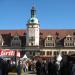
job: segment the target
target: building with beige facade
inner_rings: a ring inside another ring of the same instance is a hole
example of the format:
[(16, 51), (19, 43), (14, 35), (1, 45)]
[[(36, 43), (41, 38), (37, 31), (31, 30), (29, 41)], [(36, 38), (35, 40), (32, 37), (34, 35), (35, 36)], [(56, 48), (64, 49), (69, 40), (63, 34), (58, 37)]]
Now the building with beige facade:
[(31, 13), (31, 18), (29, 18), (29, 19), (26, 26), (27, 26), (27, 29), (23, 30), (24, 29), (14, 30), (0, 30), (0, 48), (2, 49), (6, 49), (19, 50), (21, 53), (21, 57), (25, 54), (29, 57), (34, 57), (39, 56), (44, 58), (47, 57), (53, 57), (59, 54), (59, 52), (63, 55), (70, 55), (75, 54), (75, 29), (53, 29), (55, 30), (51, 29), (50, 30), (48, 29), (44, 29), (40, 28), (40, 24), (38, 18), (36, 16), (36, 10), (34, 6), (32, 6)]

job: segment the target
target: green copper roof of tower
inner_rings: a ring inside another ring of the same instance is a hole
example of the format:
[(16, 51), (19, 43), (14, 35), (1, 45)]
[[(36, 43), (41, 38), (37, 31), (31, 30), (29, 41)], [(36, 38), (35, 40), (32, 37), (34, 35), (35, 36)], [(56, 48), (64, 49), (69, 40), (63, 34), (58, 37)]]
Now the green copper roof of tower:
[(28, 22), (29, 23), (34, 23), (38, 24), (39, 22), (37, 18), (35, 17), (33, 17), (29, 19)]
[(34, 6), (33, 6), (31, 10), (31, 17), (28, 21), (28, 23), (34, 23), (39, 24), (39, 22), (37, 18), (36, 17), (36, 10)]

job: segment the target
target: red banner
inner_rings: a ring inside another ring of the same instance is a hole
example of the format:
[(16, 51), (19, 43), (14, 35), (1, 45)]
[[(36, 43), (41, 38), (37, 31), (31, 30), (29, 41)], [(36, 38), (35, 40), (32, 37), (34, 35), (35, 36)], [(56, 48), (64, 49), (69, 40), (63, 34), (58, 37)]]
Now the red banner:
[(5, 49), (4, 50), (0, 49), (0, 56), (13, 56), (17, 55), (15, 56), (20, 57), (20, 52), (15, 50)]

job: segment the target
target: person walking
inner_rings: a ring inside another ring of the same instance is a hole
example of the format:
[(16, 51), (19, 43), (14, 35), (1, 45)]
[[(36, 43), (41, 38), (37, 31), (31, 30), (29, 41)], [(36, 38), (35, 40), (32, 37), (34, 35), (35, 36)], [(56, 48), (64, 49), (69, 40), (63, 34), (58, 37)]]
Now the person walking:
[(41, 63), (39, 59), (36, 63), (36, 73), (37, 75), (41, 75)]
[(22, 67), (21, 66), (20, 61), (18, 62), (17, 71), (17, 75), (21, 75), (21, 71)]
[(0, 75), (2, 75), (2, 59), (0, 57)]

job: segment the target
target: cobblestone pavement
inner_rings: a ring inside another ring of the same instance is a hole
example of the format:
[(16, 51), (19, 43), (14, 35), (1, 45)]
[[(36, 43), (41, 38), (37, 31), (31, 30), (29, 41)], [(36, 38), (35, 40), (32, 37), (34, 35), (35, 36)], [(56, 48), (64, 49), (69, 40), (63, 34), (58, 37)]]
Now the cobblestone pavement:
[[(32, 72), (27, 72), (25, 73), (20, 74), (23, 75), (37, 75)], [(7, 75), (17, 75), (17, 73), (10, 73)]]

